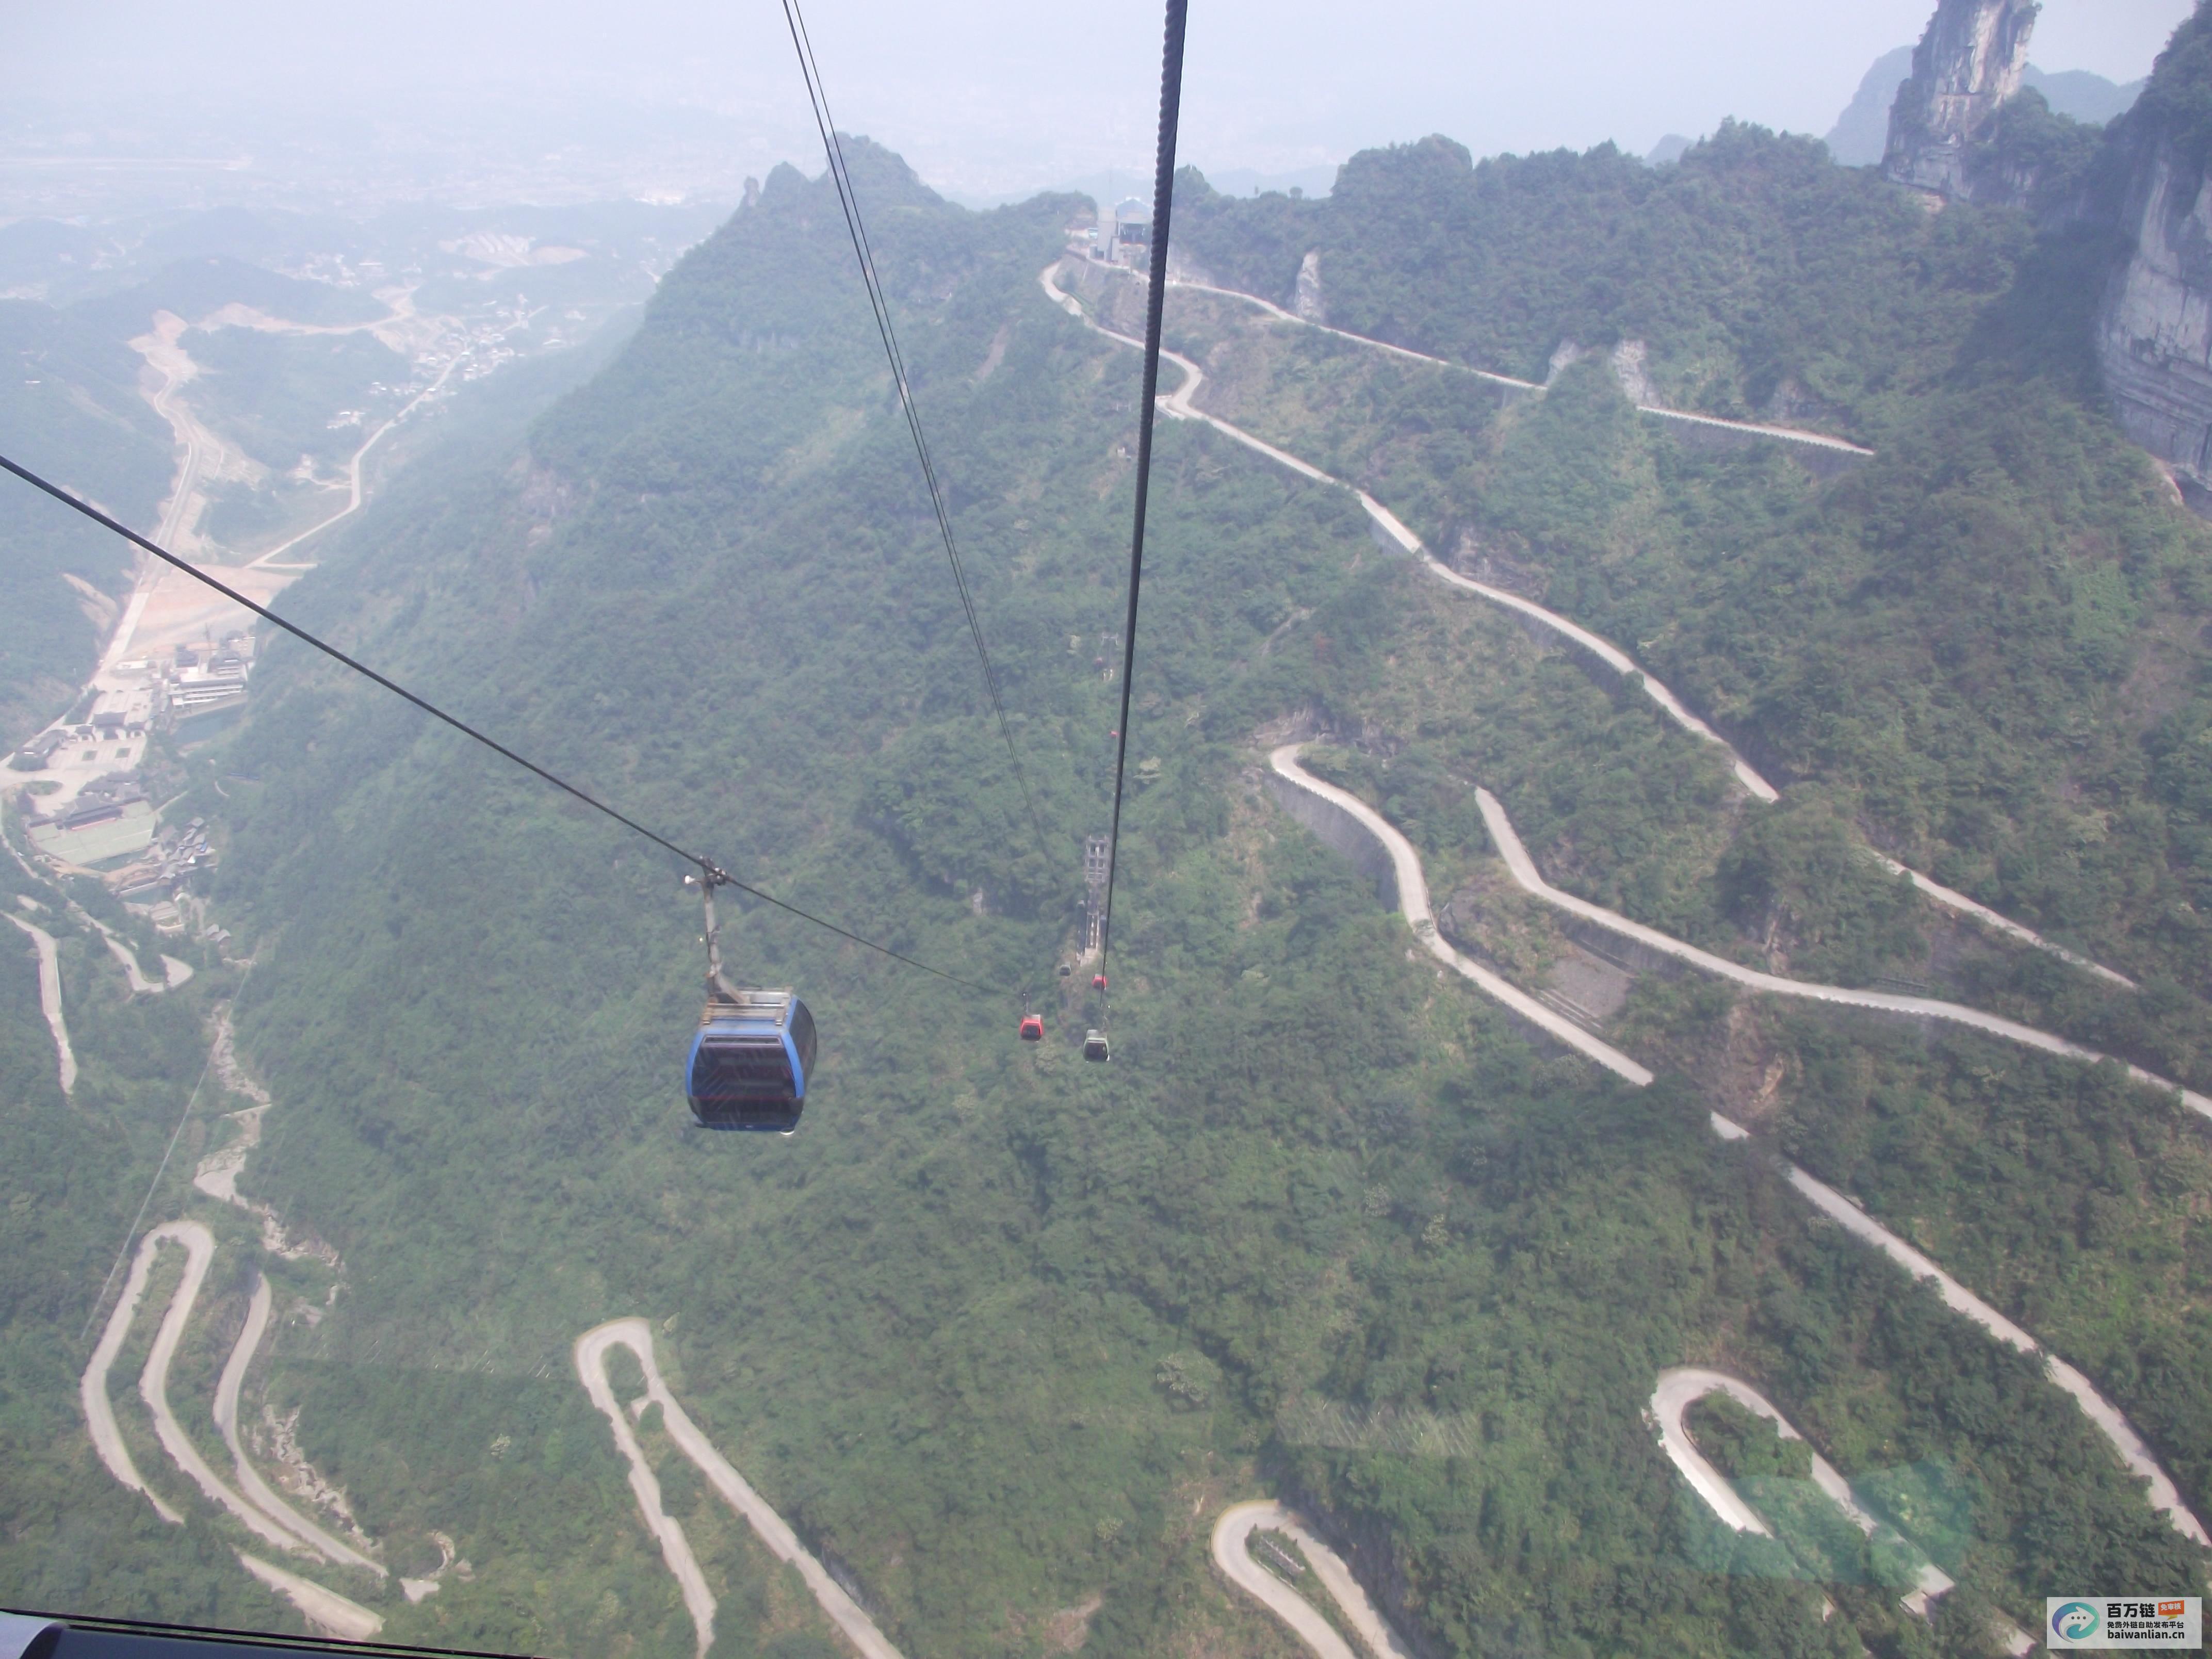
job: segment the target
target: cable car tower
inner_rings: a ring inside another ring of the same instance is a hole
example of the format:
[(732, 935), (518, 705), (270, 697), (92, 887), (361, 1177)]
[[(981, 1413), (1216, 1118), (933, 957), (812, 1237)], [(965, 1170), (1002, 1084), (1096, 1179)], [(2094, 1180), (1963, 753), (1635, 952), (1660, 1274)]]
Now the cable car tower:
[(1109, 866), (1109, 841), (1105, 836), (1092, 836), (1086, 839), (1085, 861), (1086, 895), (1084, 943), (1081, 959), (1087, 962), (1100, 952), (1103, 943), (1104, 901)]

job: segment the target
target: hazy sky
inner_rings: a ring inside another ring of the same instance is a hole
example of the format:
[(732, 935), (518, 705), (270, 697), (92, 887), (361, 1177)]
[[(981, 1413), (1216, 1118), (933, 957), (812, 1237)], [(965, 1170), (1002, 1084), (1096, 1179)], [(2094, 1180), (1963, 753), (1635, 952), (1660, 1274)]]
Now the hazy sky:
[[(1615, 142), (1640, 153), (1668, 131), (1699, 135), (1729, 115), (1792, 131), (1825, 133), (1876, 55), (1919, 36), (1932, 0), (1193, 0), (1182, 154), (1208, 170), (1285, 171), (1338, 162), (1354, 149), (1443, 131), (1480, 154)], [(447, 107), (527, 100), (555, 119), (574, 111), (580, 136), (605, 130), (582, 113), (647, 98), (710, 106), (728, 129), (732, 155), (750, 171), (787, 155), (816, 169), (777, 0), (624, 0), (621, 5), (553, 0), (383, 0), (373, 6), (301, 0), (0, 0), (0, 100), (54, 94), (88, 73), (155, 99), (234, 110), (434, 102)], [(1013, 0), (918, 6), (907, 0), (811, 0), (808, 20), (841, 125), (900, 149), (933, 183), (968, 194), (1033, 188), (1113, 166), (1137, 172), (1150, 155), (1159, 20), (1152, 3), (1062, 7)], [(2045, 70), (2088, 69), (2119, 81), (2141, 76), (2191, 0), (2046, 0), (2032, 55)]]

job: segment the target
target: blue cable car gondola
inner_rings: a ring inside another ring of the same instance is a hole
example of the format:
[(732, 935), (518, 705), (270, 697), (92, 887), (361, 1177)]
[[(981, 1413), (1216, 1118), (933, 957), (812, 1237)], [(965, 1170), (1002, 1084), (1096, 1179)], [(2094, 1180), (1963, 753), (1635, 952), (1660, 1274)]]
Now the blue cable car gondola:
[(717, 984), (709, 996), (690, 1048), (686, 1073), (686, 1094), (696, 1122), (711, 1129), (794, 1132), (802, 1112), (816, 1049), (815, 1024), (806, 1006), (790, 989), (732, 988)]
[(718, 1130), (795, 1132), (816, 1057), (816, 1025), (806, 1006), (792, 989), (733, 987), (722, 975), (713, 892), (720, 873), (709, 866), (699, 876), (685, 878), (703, 890), (708, 963), (707, 1000), (685, 1063), (685, 1093), (694, 1120), (702, 1127)]

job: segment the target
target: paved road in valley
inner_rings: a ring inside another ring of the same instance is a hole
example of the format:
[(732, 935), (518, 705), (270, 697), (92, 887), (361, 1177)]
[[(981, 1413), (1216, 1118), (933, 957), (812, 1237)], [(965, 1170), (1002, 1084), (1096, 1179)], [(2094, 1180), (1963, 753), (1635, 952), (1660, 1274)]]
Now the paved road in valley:
[(179, 543), (197, 520), (203, 501), (198, 483), (206, 464), (206, 450), (212, 449), (218, 461), (227, 452), (219, 440), (188, 410), (175, 405), (174, 398), (185, 382), (198, 374), (198, 368), (179, 344), (187, 325), (173, 313), (156, 313), (150, 333), (130, 342), (149, 364), (165, 377), (161, 388), (148, 398), (153, 409), (172, 428), (174, 438), (183, 452), (173, 485), (153, 539), (166, 550), (181, 552)]
[(660, 1406), (665, 1432), (720, 1494), (749, 1524), (774, 1556), (793, 1565), (824, 1612), (866, 1659), (903, 1659), (872, 1620), (798, 1540), (789, 1527), (723, 1457), (672, 1395), (657, 1364), (650, 1326), (635, 1316), (610, 1322), (586, 1332), (574, 1345), (577, 1373), (594, 1406), (608, 1419), (618, 1449), (629, 1466), (629, 1483), (647, 1527), (655, 1535), (692, 1616), (702, 1659), (713, 1642), (717, 1604), (680, 1524), (664, 1510), (656, 1478), (607, 1375), (607, 1359), (614, 1346), (626, 1347), (639, 1361), (646, 1380), (646, 1393), (632, 1404), (641, 1412), (648, 1403)]

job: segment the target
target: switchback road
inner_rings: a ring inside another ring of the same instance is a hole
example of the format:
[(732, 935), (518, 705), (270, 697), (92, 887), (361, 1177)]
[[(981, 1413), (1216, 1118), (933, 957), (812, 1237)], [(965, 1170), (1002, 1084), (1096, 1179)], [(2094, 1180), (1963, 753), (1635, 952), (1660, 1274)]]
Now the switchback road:
[[(1312, 329), (1382, 352), (1473, 376), (1482, 380), (1524, 392), (1540, 393), (1545, 388), (1540, 384), (1480, 369), (1338, 328), (1301, 316), (1255, 295), (1189, 280), (1171, 278), (1169, 285), (1218, 295), (1256, 307), (1275, 319)], [(1813, 447), (1861, 458), (1872, 457), (1874, 450), (1832, 436), (1804, 429), (1700, 415), (1660, 405), (1638, 403), (1638, 412), (1653, 416)], [(1146, 273), (1133, 272), (1139, 283), (1149, 282)]]
[[(237, 1428), (236, 1413), (244, 1376), (268, 1326), (270, 1292), (265, 1279), (258, 1282), (245, 1328), (234, 1346), (218, 1384), (214, 1417), (239, 1473), (243, 1492), (227, 1485), (210, 1466), (176, 1418), (168, 1396), (168, 1373), (216, 1249), (213, 1235), (201, 1223), (179, 1219), (151, 1230), (140, 1246), (123, 1291), (82, 1378), (81, 1398), (91, 1439), (103, 1464), (119, 1483), (144, 1495), (164, 1520), (180, 1524), (183, 1516), (145, 1484), (122, 1437), (109, 1395), (108, 1375), (129, 1334), (161, 1246), (181, 1245), (186, 1256), (184, 1273), (172, 1296), (142, 1375), (138, 1391), (152, 1418), (157, 1439), (168, 1456), (205, 1496), (264, 1541), (284, 1550), (304, 1550), (383, 1576), (387, 1570), (300, 1513), (271, 1489), (248, 1462)], [(267, 1565), (240, 1557), (259, 1577)], [(368, 1609), (357, 1609), (362, 1618), (377, 1620)], [(338, 1622), (358, 1625), (349, 1614)], [(317, 1586), (320, 1596), (336, 1596)]]
[[(1960, 1024), (2065, 1058), (2097, 1065), (2112, 1058), (2085, 1046), (2005, 1018), (1942, 1000), (1820, 984), (1790, 979), (1747, 967), (1686, 943), (1549, 884), (1541, 876), (1500, 804), (1486, 788), (1474, 791), (1486, 827), (1517, 885), (1547, 903), (1668, 957), (1757, 992), (1887, 1013), (1938, 1019)], [(2185, 1104), (2212, 1119), (2212, 1098), (2130, 1064), (2116, 1061), (2137, 1082), (2164, 1092), (2179, 1094)]]
[[(1352, 491), (1378, 530), (1440, 580), (1513, 611), (1561, 636), (1620, 676), (1638, 675), (1644, 692), (1684, 731), (1723, 749), (1739, 783), (1754, 798), (1768, 804), (1779, 800), (1779, 792), (1709, 724), (1692, 713), (1676, 695), (1614, 643), (1527, 598), (1463, 575), (1433, 556), (1416, 534), (1370, 495), (1218, 416), (1197, 409), (1194, 400), (1203, 381), (1202, 371), (1188, 359), (1164, 350), (1163, 356), (1182, 370), (1186, 378), (1173, 392), (1162, 395), (1159, 406), (1173, 418), (1196, 419), (1303, 477)], [(1870, 848), (1870, 855), (1893, 874), (1905, 876), (1932, 902), (2063, 960), (2110, 983), (2133, 990), (2135, 981)], [(1141, 349), (1143, 343), (1097, 325), (1079, 301), (1059, 289), (1059, 262), (1040, 272), (1039, 284), (1052, 304), (1121, 345)], [(1437, 362), (1404, 349), (1347, 334), (1344, 337), (1389, 353)], [(1232, 290), (1212, 290), (1246, 300), (1303, 324), (1290, 313)], [(1779, 428), (1752, 428), (1778, 436), (1809, 437)]]
[(1412, 1659), (1412, 1650), (1382, 1617), (1340, 1556), (1311, 1532), (1294, 1512), (1271, 1500), (1234, 1504), (1218, 1517), (1210, 1542), (1214, 1564), (1232, 1583), (1267, 1607), (1310, 1648), (1319, 1659), (1363, 1659), (1348, 1641), (1315, 1607), (1281, 1578), (1251, 1559), (1250, 1537), (1255, 1530), (1276, 1531), (1291, 1539), (1372, 1659)]
[[(1799, 1168), (1784, 1165), (1792, 1188), (1861, 1241), (1881, 1249), (1917, 1278), (1934, 1278), (1947, 1304), (2009, 1346), (2045, 1357), (2051, 1381), (2071, 1395), (2133, 1474), (2149, 1481), (2149, 1502), (2184, 1536), (2211, 1547), (2212, 1540), (2131, 1424), (2079, 1370), (2041, 1347), (2032, 1337), (1841, 1195)], [(1306, 773), (1297, 760), (1301, 744), (1280, 747), (1270, 756), (1270, 768), (1291, 784), (1346, 813), (1390, 854), (1396, 872), (1401, 906), (1425, 946), (1516, 1012), (1632, 1083), (1649, 1084), (1651, 1073), (1491, 973), (1462, 957), (1439, 938), (1428, 912), (1426, 890), (1417, 853), (1398, 830), (1364, 801)], [(1711, 1127), (1724, 1141), (1748, 1139), (1742, 1127), (1712, 1113)], [(1693, 949), (1644, 929), (1679, 951)]]
[(626, 1347), (638, 1359), (646, 1379), (646, 1393), (630, 1405), (640, 1414), (649, 1404), (660, 1407), (666, 1434), (728, 1504), (746, 1521), (774, 1557), (793, 1566), (825, 1613), (866, 1659), (903, 1659), (871, 1618), (799, 1541), (787, 1522), (746, 1482), (714, 1446), (670, 1392), (657, 1364), (650, 1326), (641, 1317), (611, 1320), (583, 1334), (574, 1346), (574, 1365), (589, 1398), (610, 1423), (617, 1447), (629, 1467), (629, 1483), (646, 1524), (657, 1539), (693, 1620), (701, 1659), (713, 1644), (717, 1605), (681, 1525), (662, 1506), (659, 1486), (607, 1374), (607, 1360), (613, 1347)]

